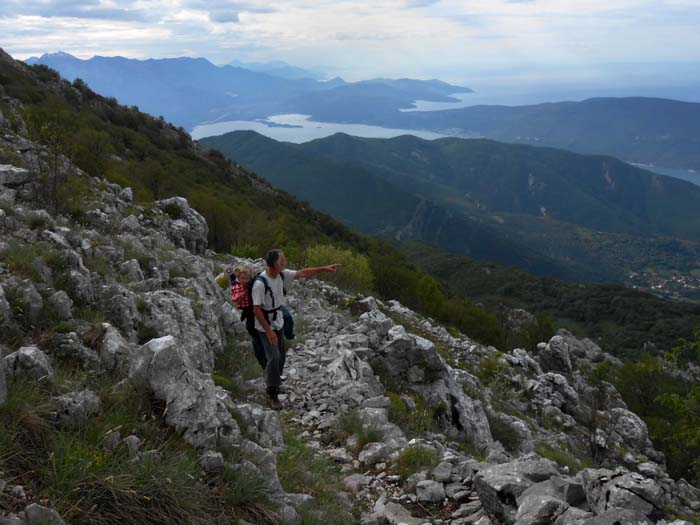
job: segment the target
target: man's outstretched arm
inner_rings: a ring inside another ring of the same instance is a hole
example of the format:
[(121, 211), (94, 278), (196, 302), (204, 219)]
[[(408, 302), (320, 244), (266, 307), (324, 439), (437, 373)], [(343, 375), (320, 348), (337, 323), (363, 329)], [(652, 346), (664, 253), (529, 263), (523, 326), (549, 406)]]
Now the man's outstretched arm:
[(332, 272), (336, 272), (340, 266), (340, 264), (333, 264), (314, 268), (307, 268), (296, 271), (296, 278), (306, 278), (314, 276), (323, 273)]

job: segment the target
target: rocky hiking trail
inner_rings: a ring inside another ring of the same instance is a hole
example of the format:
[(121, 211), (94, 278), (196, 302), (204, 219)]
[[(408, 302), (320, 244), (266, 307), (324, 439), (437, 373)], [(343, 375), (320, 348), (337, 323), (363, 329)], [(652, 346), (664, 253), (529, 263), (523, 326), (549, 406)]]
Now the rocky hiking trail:
[[(592, 342), (563, 331), (531, 351), (516, 348), (504, 353), (441, 327), (396, 302), (352, 295), (320, 281), (294, 283), (287, 299), (299, 329), (288, 358), (282, 412), (269, 411), (264, 404), (264, 386), (245, 332), (225, 290), (216, 283), (223, 269), (243, 260), (207, 250), (208, 224), (183, 198), (175, 197), (147, 204), (134, 202), (131, 189), (84, 176), (65, 159), (62, 167), (87, 185), (90, 198), (76, 217), (52, 211), (42, 204), (36, 172), (20, 166), (0, 165), (0, 418), (0, 525), (83, 523), (207, 523), (518, 524), (595, 525), (637, 523), (682, 525), (699, 521), (700, 491), (684, 481), (670, 479), (641, 419), (628, 410), (613, 386), (590, 374), (597, 364), (621, 365)], [(47, 153), (43, 148), (6, 130), (0, 142), (35, 166)]]

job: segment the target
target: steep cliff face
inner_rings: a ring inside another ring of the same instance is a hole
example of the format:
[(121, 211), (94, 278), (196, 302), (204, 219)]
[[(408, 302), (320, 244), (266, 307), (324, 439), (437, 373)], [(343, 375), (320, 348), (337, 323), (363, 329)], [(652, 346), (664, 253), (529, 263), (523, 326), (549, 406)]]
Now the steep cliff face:
[[(288, 359), (283, 412), (264, 408), (264, 386), (236, 313), (216, 279), (223, 268), (243, 260), (207, 251), (207, 223), (182, 197), (147, 204), (134, 202), (131, 190), (84, 175), (67, 158), (56, 157), (52, 165), (75, 199), (72, 213), (46, 208), (46, 172), (38, 168), (51, 152), (3, 126), (0, 145), (12, 161), (0, 166), (0, 418), (0, 519), (7, 523), (154, 523), (236, 523), (240, 520), (274, 523), (507, 523), (530, 524), (667, 523), (679, 515), (693, 521), (700, 506), (700, 492), (686, 483), (670, 479), (642, 421), (626, 407), (613, 387), (590, 374), (596, 363), (620, 364), (590, 341), (562, 332), (540, 345), (536, 354), (518, 348), (504, 354), (446, 329), (395, 302), (356, 297), (316, 280), (294, 284), (288, 299), (299, 329)], [(313, 481), (321, 475), (325, 488)]]

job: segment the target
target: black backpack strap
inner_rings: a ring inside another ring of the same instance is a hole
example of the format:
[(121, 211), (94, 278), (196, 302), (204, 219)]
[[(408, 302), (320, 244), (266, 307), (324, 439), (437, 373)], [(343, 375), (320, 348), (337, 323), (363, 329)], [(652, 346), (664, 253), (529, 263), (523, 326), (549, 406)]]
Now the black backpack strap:
[(256, 278), (256, 280), (258, 280), (262, 282), (264, 286), (265, 292), (265, 293), (270, 295), (272, 299), (272, 305), (274, 310), (276, 306), (274, 294), (273, 294), (268, 282), (266, 278), (260, 273)]
[(286, 296), (287, 294), (287, 290), (285, 282), (284, 271), (283, 269), (279, 274), (282, 280), (283, 286), (283, 295)]
[(265, 293), (270, 295), (272, 299), (272, 308), (268, 310), (263, 309), (264, 316), (268, 323), (270, 323), (270, 314), (272, 314), (272, 319), (275, 320), (277, 319), (277, 314), (281, 307), (276, 305), (275, 297), (273, 293), (265, 276), (261, 273), (254, 279), (261, 281), (263, 284), (265, 289)]

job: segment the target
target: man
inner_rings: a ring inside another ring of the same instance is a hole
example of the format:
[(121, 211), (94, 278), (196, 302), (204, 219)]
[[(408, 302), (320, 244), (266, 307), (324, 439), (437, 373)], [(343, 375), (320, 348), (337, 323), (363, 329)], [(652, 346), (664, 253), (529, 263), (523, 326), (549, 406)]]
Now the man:
[(276, 410), (280, 408), (280, 403), (278, 398), (286, 355), (285, 340), (283, 332), (284, 321), (281, 309), (284, 302), (284, 285), (291, 283), (294, 279), (311, 277), (326, 272), (336, 272), (340, 265), (336, 264), (315, 268), (308, 268), (296, 271), (286, 269), (286, 258), (282, 250), (274, 249), (268, 252), (265, 259), (267, 267), (265, 271), (255, 279), (252, 289), (252, 296), (253, 310), (255, 317), (255, 327), (258, 331), (262, 342), (267, 363), (265, 367), (265, 379), (271, 408)]

